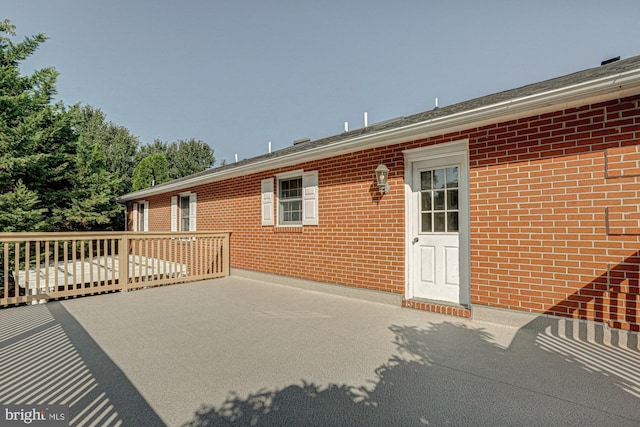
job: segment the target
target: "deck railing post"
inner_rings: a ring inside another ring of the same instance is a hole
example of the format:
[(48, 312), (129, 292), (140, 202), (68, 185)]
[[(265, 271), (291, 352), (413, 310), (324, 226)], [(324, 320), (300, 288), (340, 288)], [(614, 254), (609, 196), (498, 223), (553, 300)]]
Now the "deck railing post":
[(230, 273), (230, 233), (226, 233), (226, 235), (223, 241), (223, 275), (227, 277)]
[(118, 252), (119, 266), (119, 281), (120, 289), (124, 291), (128, 290), (129, 268), (129, 243), (127, 234), (122, 234), (120, 237)]

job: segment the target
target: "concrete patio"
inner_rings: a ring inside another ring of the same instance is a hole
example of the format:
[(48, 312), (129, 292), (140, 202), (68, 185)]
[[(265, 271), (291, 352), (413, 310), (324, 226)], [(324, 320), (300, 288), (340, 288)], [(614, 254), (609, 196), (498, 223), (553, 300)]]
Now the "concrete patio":
[(640, 425), (640, 354), (628, 348), (566, 336), (559, 327), (539, 330), (448, 317), (387, 305), (232, 276), (214, 280), (4, 309), (0, 310), (0, 404), (70, 404), (71, 425), (192, 426), (300, 426), (541, 425), (611, 426)]

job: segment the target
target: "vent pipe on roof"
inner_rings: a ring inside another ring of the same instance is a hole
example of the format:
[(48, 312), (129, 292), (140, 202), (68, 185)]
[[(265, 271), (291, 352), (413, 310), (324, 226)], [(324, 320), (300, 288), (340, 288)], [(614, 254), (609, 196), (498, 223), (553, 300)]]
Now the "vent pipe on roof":
[(271, 153), (272, 151), (272, 143), (270, 140), (268, 143), (268, 153)]
[(303, 138), (297, 139), (293, 141), (293, 145), (296, 145), (301, 143), (308, 142), (311, 140), (309, 137), (307, 137)]
[(344, 132), (348, 132), (348, 122), (345, 121), (344, 124)]
[(620, 56), (619, 56), (612, 58), (601, 62), (601, 66), (603, 65), (607, 65), (607, 64), (615, 62), (620, 60)]
[(368, 113), (366, 112), (364, 112), (364, 126), (365, 128), (368, 127)]
[(238, 163), (238, 155), (239, 154), (235, 153), (235, 163)]
[(438, 102), (438, 98), (436, 96), (435, 101), (435, 107), (436, 109), (439, 108)]

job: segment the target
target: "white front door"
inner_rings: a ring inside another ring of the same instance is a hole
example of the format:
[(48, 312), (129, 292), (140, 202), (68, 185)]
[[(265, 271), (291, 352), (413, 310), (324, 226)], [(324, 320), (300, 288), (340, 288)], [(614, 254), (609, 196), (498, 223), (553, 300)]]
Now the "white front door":
[(408, 208), (408, 256), (409, 260), (408, 285), (408, 297), (441, 301), (458, 304), (468, 304), (468, 294), (466, 285), (461, 289), (461, 260), (467, 256), (461, 257), (461, 231), (467, 231), (464, 222), (468, 220), (466, 173), (466, 155), (457, 155), (449, 156), (445, 155), (427, 160), (414, 161), (410, 163), (410, 188)]

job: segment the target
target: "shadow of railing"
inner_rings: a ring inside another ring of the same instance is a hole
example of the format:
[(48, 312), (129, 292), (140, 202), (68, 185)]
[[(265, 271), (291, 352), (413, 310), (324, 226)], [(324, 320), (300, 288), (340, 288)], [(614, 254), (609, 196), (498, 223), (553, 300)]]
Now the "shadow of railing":
[(586, 285), (545, 311), (544, 316), (538, 317), (525, 326), (526, 329), (542, 330), (546, 328), (554, 336), (569, 337), (579, 341), (609, 344), (634, 350), (640, 349), (639, 336), (636, 332), (640, 331), (640, 252), (635, 252), (613, 267), (608, 266), (607, 271), (594, 279)]
[[(398, 352), (375, 370), (375, 380), (364, 386), (341, 384), (320, 385), (306, 380), (279, 389), (262, 389), (243, 397), (232, 392), (222, 404), (202, 406), (184, 427), (225, 426), (288, 426), (293, 425), (320, 426), (521, 425), (636, 425), (640, 422), (640, 401), (638, 395), (640, 372), (637, 362), (639, 354), (611, 347), (590, 349), (592, 360), (584, 364), (583, 348), (566, 346), (559, 352), (546, 341), (541, 344), (537, 333), (525, 329), (518, 331), (512, 343), (506, 347), (497, 344), (487, 331), (458, 324), (446, 322), (423, 328), (412, 326), (391, 326)], [(593, 369), (594, 362), (609, 369)]]
[[(203, 405), (184, 426), (287, 426), (294, 425), (343, 426), (484, 425), (640, 425), (640, 354), (629, 349), (586, 340), (566, 333), (561, 318), (540, 331), (523, 327), (506, 339), (461, 321), (427, 323), (423, 326), (391, 325), (396, 351), (371, 373), (372, 381), (362, 384), (333, 383), (322, 384), (306, 379), (278, 388), (265, 388), (243, 395), (231, 392), (223, 402)], [(0, 311), (0, 404), (60, 404), (70, 406), (71, 425), (105, 425), (162, 426), (164, 422), (122, 371), (66, 309), (62, 301)]]
[(58, 301), (44, 304), (0, 311), (0, 405), (65, 405), (69, 407), (69, 425), (132, 426), (161, 426), (165, 424), (118, 367), (84, 329)]

